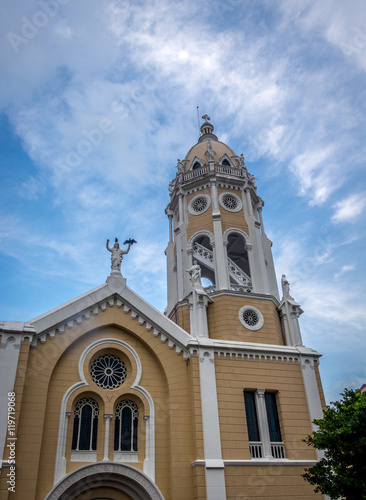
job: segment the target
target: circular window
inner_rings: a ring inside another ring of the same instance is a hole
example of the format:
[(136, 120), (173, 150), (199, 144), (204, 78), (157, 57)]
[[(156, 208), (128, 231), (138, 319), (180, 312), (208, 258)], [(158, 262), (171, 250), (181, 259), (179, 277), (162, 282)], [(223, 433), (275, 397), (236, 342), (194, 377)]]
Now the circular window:
[(114, 389), (123, 384), (127, 374), (126, 366), (120, 358), (111, 354), (107, 354), (99, 357), (92, 363), (91, 370), (91, 376), (94, 382), (100, 387), (107, 389)]
[(192, 202), (192, 207), (195, 212), (202, 212), (206, 210), (207, 206), (208, 203), (206, 198), (202, 198), (200, 197), (195, 200), (193, 204)]
[(227, 210), (233, 212), (238, 212), (242, 207), (242, 203), (239, 197), (236, 195), (232, 193), (224, 193), (220, 194), (219, 199), (221, 206)]
[(239, 314), (239, 319), (241, 323), (245, 328), (253, 331), (258, 330), (262, 327), (264, 323), (264, 319), (262, 313), (256, 308), (252, 306), (245, 306), (240, 309)]
[(192, 199), (188, 206), (188, 208), (189, 212), (193, 215), (198, 215), (203, 213), (209, 208), (211, 201), (209, 196), (204, 194), (202, 194)]

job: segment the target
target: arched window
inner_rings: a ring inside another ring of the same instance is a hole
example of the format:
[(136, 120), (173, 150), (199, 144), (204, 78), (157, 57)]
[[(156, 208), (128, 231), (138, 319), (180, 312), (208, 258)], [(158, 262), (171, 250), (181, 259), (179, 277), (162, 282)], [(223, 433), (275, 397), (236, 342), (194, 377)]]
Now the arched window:
[(222, 161), (222, 165), (229, 166), (230, 167), (231, 166), (228, 160), (226, 158)]
[(77, 451), (95, 451), (97, 442), (97, 431), (98, 425), (99, 407), (97, 403), (94, 399), (88, 397), (82, 399), (76, 404), (74, 414), (74, 421), (72, 445), (72, 450)]
[(201, 273), (202, 279), (207, 279), (209, 283), (203, 282), (204, 286), (216, 285), (215, 284), (214, 256), (212, 246), (211, 246), (209, 237), (206, 235), (201, 235), (196, 237), (193, 244), (193, 259), (197, 261), (201, 268)]
[(117, 404), (115, 415), (114, 451), (136, 452), (138, 443), (138, 407), (132, 400), (124, 400)]
[(231, 233), (228, 237), (227, 253), (228, 259), (230, 279), (230, 284), (251, 284), (249, 262), (245, 239), (239, 233)]
[(192, 169), (193, 170), (201, 168), (203, 166), (197, 161), (196, 161), (193, 166)]

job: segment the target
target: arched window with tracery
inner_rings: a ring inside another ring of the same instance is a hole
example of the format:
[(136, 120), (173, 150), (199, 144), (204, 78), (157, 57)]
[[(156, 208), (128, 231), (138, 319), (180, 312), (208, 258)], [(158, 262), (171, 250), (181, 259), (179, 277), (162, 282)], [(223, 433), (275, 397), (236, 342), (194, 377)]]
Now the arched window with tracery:
[(137, 452), (138, 440), (138, 407), (132, 400), (123, 400), (116, 405), (115, 418), (114, 449), (116, 452)]
[(99, 414), (99, 407), (97, 402), (91, 398), (87, 397), (82, 399), (76, 404), (74, 412), (74, 420), (72, 444), (72, 451), (95, 451), (97, 443), (98, 418)]

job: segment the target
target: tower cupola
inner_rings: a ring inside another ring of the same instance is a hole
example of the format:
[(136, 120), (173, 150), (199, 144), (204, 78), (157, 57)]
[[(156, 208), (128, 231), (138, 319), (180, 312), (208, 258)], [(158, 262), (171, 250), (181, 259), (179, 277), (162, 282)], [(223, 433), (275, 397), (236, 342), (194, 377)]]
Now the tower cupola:
[(199, 265), (206, 292), (210, 294), (241, 294), (246, 297), (257, 294), (271, 296), (279, 299), (278, 291), (271, 249), (272, 244), (265, 233), (262, 216), (263, 201), (258, 195), (254, 175), (250, 174), (246, 168), (243, 154), (238, 155), (228, 146), (220, 141), (213, 133), (214, 128), (208, 115), (203, 115), (202, 134), (197, 142), (189, 151), (182, 161), (178, 160), (176, 177), (170, 182), (170, 201), (166, 210), (169, 220), (169, 242), (166, 250), (168, 271), (168, 302), (167, 313), (170, 317), (190, 295), (192, 287), (187, 270), (192, 268), (194, 260)]
[(212, 139), (217, 141), (218, 140), (217, 135), (213, 134), (214, 126), (209, 122), (210, 118), (207, 114), (206, 114), (201, 117), (205, 120), (205, 121), (200, 128), (201, 134), (201, 135), (198, 142), (202, 142), (203, 140)]

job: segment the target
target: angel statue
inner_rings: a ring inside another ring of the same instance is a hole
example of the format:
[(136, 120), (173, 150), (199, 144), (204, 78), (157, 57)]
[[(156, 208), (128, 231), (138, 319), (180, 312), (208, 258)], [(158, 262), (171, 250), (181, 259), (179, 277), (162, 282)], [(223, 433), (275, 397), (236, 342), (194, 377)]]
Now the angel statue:
[(109, 241), (111, 240), (107, 239), (107, 241), (106, 246), (107, 250), (111, 252), (111, 270), (114, 271), (120, 272), (122, 260), (123, 260), (123, 255), (127, 254), (129, 252), (130, 248), (133, 243), (138, 243), (133, 239), (129, 239), (124, 242), (124, 244), (128, 244), (128, 246), (127, 250), (122, 250), (119, 245), (118, 239), (116, 238), (115, 237), (115, 242), (113, 247), (111, 249), (109, 246)]

